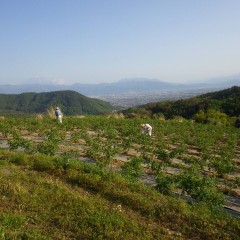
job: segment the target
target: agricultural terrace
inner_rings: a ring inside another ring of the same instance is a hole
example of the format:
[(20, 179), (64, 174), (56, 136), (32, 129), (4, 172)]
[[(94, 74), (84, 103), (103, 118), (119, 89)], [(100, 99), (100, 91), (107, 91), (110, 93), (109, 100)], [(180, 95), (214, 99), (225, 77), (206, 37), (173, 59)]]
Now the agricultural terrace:
[[(0, 225), (4, 239), (18, 239), (23, 233), (31, 239), (91, 239), (239, 239), (240, 233), (239, 213), (240, 209), (240, 129), (222, 126), (197, 124), (190, 121), (179, 122), (172, 120), (163, 121), (151, 119), (120, 119), (104, 116), (86, 116), (84, 117), (65, 117), (62, 124), (58, 124), (55, 119), (31, 117), (8, 117), (0, 120), (0, 137), (1, 159), (0, 169), (2, 202), (0, 207), (5, 210), (0, 215), (0, 219), (7, 223)], [(141, 123), (150, 123), (153, 127), (153, 136), (149, 137), (141, 133), (140, 127)], [(85, 212), (78, 213), (83, 217), (75, 216), (76, 207), (82, 210), (85, 203)], [(48, 204), (56, 205), (58, 201), (57, 209), (50, 215), (53, 211)], [(26, 189), (33, 194), (32, 201)], [(29, 185), (24, 187), (23, 178)], [(35, 216), (35, 207), (40, 216)], [(68, 194), (69, 189), (75, 193)], [(28, 225), (20, 224), (22, 221)], [(49, 200), (44, 202), (44, 197)], [(8, 193), (6, 185), (10, 189)], [(55, 196), (56, 191), (59, 196)]]

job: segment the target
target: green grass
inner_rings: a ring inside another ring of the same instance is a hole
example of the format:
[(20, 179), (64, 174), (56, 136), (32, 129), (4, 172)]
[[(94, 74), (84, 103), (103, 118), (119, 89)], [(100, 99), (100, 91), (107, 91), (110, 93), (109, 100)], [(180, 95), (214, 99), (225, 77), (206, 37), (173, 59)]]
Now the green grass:
[(154, 190), (133, 181), (127, 180), (117, 174), (107, 172), (95, 166), (70, 159), (66, 162), (64, 158), (47, 156), (41, 154), (29, 155), (25, 153), (15, 153), (1, 150), (0, 155), (0, 239), (111, 239), (239, 239), (240, 233), (240, 221), (229, 216), (218, 210), (214, 212), (202, 204), (191, 206), (181, 200), (165, 196)]

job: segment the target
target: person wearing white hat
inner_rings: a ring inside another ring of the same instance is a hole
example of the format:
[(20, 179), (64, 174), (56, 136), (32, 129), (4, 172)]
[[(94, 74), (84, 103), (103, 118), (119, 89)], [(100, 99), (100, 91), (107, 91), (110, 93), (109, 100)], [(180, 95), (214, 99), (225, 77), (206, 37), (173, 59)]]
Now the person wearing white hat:
[(141, 124), (142, 132), (143, 133), (150, 136), (152, 135), (152, 126), (149, 124)]
[(60, 107), (56, 107), (55, 111), (55, 115), (57, 118), (59, 123), (62, 123), (62, 114), (60, 109), (58, 108)]

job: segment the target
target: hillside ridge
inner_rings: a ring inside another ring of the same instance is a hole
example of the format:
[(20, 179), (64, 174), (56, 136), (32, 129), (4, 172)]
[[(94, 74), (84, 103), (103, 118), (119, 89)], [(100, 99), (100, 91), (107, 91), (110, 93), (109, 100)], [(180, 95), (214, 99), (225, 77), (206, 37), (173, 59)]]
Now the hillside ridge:
[(17, 94), (0, 94), (0, 111), (2, 114), (6, 113), (10, 113), (17, 114), (15, 113), (25, 114), (42, 113), (46, 112), (49, 108), (54, 107), (58, 105), (62, 110), (65, 115), (91, 114), (99, 114), (112, 111), (114, 107), (109, 103), (105, 101), (93, 98), (87, 97), (77, 92), (69, 90), (62, 91), (46, 92), (38, 93), (32, 92)]
[(137, 108), (132, 108), (122, 111), (127, 114), (135, 112), (144, 111), (150, 114), (163, 114), (167, 118), (171, 118), (175, 116), (180, 116), (189, 119), (193, 118), (195, 114), (201, 111), (205, 112), (211, 109), (222, 112), (226, 114), (231, 117), (238, 117), (240, 113), (240, 87), (234, 85), (233, 87), (219, 91), (213, 92), (208, 93), (186, 99), (175, 100), (158, 102), (153, 102), (143, 105), (142, 105)]

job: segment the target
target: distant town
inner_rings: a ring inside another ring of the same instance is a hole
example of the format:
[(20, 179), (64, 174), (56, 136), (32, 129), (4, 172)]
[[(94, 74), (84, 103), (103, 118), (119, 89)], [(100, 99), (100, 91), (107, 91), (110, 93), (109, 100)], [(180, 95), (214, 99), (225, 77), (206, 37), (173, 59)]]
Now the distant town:
[(117, 106), (125, 108), (136, 106), (137, 106), (151, 102), (163, 101), (168, 100), (172, 100), (183, 99), (198, 95), (209, 92), (218, 90), (221, 88), (201, 88), (197, 89), (191, 89), (179, 90), (175, 89), (158, 91), (154, 92), (153, 91), (149, 92), (137, 93), (135, 92), (131, 93), (119, 94), (115, 94), (104, 96), (95, 96), (93, 97), (97, 98), (110, 102), (113, 106)]

